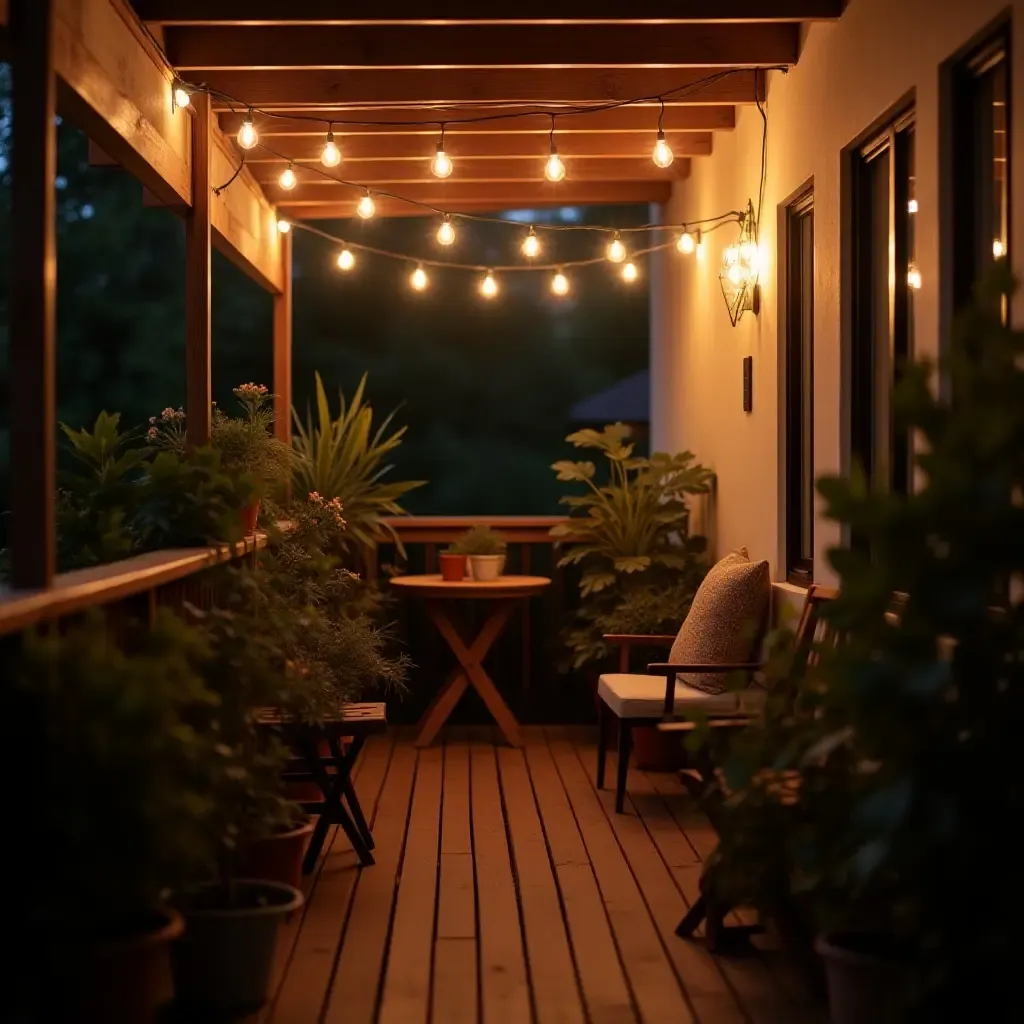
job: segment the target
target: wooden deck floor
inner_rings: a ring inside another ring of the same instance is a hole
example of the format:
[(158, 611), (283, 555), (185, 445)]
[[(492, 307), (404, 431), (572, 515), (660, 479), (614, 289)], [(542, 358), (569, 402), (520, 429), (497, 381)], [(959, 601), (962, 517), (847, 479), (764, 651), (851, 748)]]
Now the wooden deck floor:
[(366, 746), (355, 781), (376, 839), (376, 866), (359, 870), (344, 835), (338, 831), (308, 882), (306, 911), (282, 935), (273, 1003), (259, 1016), (263, 1024), (535, 1024), (777, 1024), (823, 1020), (825, 1015), (778, 953), (768, 947), (753, 958), (711, 958), (699, 943), (677, 939), (672, 931), (697, 891), (701, 860), (714, 846), (714, 835), (674, 775), (632, 772), (629, 814), (614, 815), (610, 793), (594, 790), (594, 740), (581, 730), (533, 728), (522, 751), (492, 744), (488, 731), (448, 735), (444, 744), (418, 752), (404, 735), (377, 738)]

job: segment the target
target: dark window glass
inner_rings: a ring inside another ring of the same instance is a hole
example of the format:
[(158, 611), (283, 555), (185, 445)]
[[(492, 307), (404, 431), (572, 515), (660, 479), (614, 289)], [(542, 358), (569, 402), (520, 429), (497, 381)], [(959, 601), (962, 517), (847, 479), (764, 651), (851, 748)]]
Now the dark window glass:
[(955, 65), (953, 73), (953, 276), (954, 308), (958, 309), (971, 300), (975, 283), (997, 259), (1009, 256), (1010, 174), (1008, 28), (1002, 30)]
[(911, 352), (914, 295), (923, 285), (914, 250), (914, 221), (919, 214), (914, 189), (914, 125), (912, 112), (903, 115), (853, 154), (852, 207), (852, 338), (851, 437), (852, 453), (877, 489), (907, 491), (909, 484), (909, 441), (895, 429), (892, 416), (892, 387)]
[(785, 213), (786, 235), (786, 448), (787, 456), (786, 481), (787, 576), (791, 582), (807, 586), (813, 579), (814, 466), (813, 437), (814, 239), (813, 193), (809, 189), (787, 207)]

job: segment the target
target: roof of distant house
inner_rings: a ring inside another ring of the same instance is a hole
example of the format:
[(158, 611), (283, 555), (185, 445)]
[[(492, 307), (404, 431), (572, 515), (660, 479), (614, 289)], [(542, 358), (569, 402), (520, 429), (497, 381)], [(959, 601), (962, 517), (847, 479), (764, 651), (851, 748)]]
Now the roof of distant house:
[(619, 381), (607, 389), (577, 402), (570, 410), (570, 421), (578, 423), (649, 423), (650, 385), (650, 375), (648, 370), (643, 370)]

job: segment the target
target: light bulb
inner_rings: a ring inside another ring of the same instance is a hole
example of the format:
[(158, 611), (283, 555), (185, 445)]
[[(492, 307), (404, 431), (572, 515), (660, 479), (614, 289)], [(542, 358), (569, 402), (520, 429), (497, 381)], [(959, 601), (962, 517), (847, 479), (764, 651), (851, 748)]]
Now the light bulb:
[(360, 200), (357, 206), (357, 213), (361, 218), (366, 219), (373, 218), (375, 211), (375, 204), (368, 189)]
[(337, 265), (341, 270), (346, 271), (352, 269), (355, 263), (354, 257), (351, 251), (347, 249), (343, 249), (338, 255), (337, 260)]
[(254, 124), (250, 113), (243, 121), (237, 133), (237, 144), (244, 150), (250, 150), (256, 146), (259, 140), (259, 136)]
[(438, 243), (445, 246), (453, 244), (455, 240), (455, 231), (450, 219), (449, 215), (445, 214), (441, 224), (438, 229), (436, 236)]
[(757, 259), (757, 246), (753, 241), (748, 241), (741, 244), (739, 248), (739, 256), (741, 261), (749, 267), (753, 265)]
[(680, 236), (677, 242), (677, 250), (684, 254), (692, 254), (695, 249), (695, 242), (693, 236), (687, 231)]
[(291, 190), (296, 186), (297, 180), (293, 167), (290, 165), (283, 170), (279, 178), (279, 185), (282, 189)]
[(916, 214), (919, 208), (917, 198), (913, 198), (908, 201), (908, 214)]
[(1006, 248), (1002, 240), (998, 239), (994, 239), (992, 245), (993, 256), (997, 259), (1002, 258), (1006, 252)]
[(622, 269), (622, 279), (628, 283), (634, 282), (638, 276), (638, 271), (636, 265), (631, 261), (625, 264)]
[(417, 266), (410, 278), (410, 282), (413, 289), (417, 291), (422, 291), (426, 289), (428, 282), (428, 277), (422, 266)]
[(539, 255), (541, 247), (539, 240), (532, 225), (528, 234), (525, 238), (522, 244), (521, 250), (524, 256), (528, 258), (534, 258)]
[(659, 129), (655, 146), (652, 155), (653, 162), (660, 168), (668, 168), (673, 162), (674, 156), (672, 151), (665, 139), (663, 131)]
[(916, 265), (912, 264), (908, 267), (907, 280), (908, 287), (914, 290), (919, 290), (922, 285), (922, 277), (920, 272)]
[(706, 248), (705, 244), (701, 237), (700, 233), (698, 231), (695, 253), (698, 261), (703, 261), (705, 256)]
[(545, 166), (545, 175), (546, 179), (552, 182), (557, 182), (562, 181), (565, 177), (566, 171), (565, 166), (561, 160), (553, 143), (552, 142), (550, 154)]
[(437, 148), (435, 156), (432, 163), (432, 173), (439, 178), (446, 178), (452, 173), (453, 167), (452, 161), (443, 148), (443, 142), (439, 142)]
[(747, 272), (744, 266), (739, 263), (733, 263), (728, 268), (727, 275), (730, 282), (736, 286), (742, 285), (746, 280), (747, 276)]
[(496, 296), (498, 292), (498, 285), (491, 271), (488, 271), (485, 276), (480, 285), (480, 292), (486, 298), (492, 298)]
[(560, 269), (551, 280), (551, 291), (558, 296), (564, 296), (568, 294), (570, 287), (568, 279)]
[(608, 260), (614, 263), (620, 263), (626, 258), (626, 250), (617, 233), (608, 245), (606, 251), (606, 255)]
[(182, 86), (179, 85), (174, 88), (173, 95), (175, 107), (184, 108), (190, 105), (190, 92)]
[(290, 223), (286, 220), (280, 218), (277, 222), (277, 229), (279, 233), (286, 234), (290, 231), (291, 227)]
[(724, 259), (727, 265), (735, 265), (739, 260), (740, 253), (738, 245), (732, 245), (727, 246), (724, 252)]
[(340, 149), (337, 145), (334, 138), (333, 131), (328, 131), (326, 139), (320, 155), (320, 160), (323, 166), (330, 167), (335, 167), (341, 162), (342, 156)]

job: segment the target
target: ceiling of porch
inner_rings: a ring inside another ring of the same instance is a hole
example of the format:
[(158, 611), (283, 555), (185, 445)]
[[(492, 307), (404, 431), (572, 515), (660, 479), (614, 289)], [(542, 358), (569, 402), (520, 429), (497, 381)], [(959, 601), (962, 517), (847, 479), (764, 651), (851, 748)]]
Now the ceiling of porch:
[[(353, 14), (332, 0), (134, 0), (132, 4), (185, 82), (209, 86), (222, 130), (233, 135), (251, 105), (261, 144), (247, 154), (247, 165), (284, 216), (309, 219), (351, 216), (361, 193), (331, 177), (459, 213), (521, 207), (666, 201), (673, 180), (687, 176), (692, 161), (712, 153), (715, 133), (733, 128), (738, 104), (752, 103), (765, 86), (760, 68), (792, 66), (798, 58), (802, 21), (837, 19), (844, 0), (634, 0), (628, 17), (600, 17), (593, 1), (558, 4), (520, 3), (513, 14), (482, 13), (478, 4), (457, 0), (444, 4), (444, 16), (423, 16), (429, 4), (382, 0)], [(544, 180), (553, 111), (557, 146), (569, 172), (561, 183)], [(318, 159), (330, 119), (344, 160), (326, 176)], [(445, 149), (455, 163), (452, 175), (441, 181), (430, 172), (442, 122), (446, 122)], [(676, 159), (668, 168), (657, 168), (651, 157), (662, 106), (664, 96), (663, 130)], [(376, 200), (379, 215), (417, 214), (424, 211), (384, 195)], [(291, 160), (299, 182), (290, 192), (279, 187), (278, 176)], [(468, 121), (499, 113), (531, 113), (513, 119)]]

